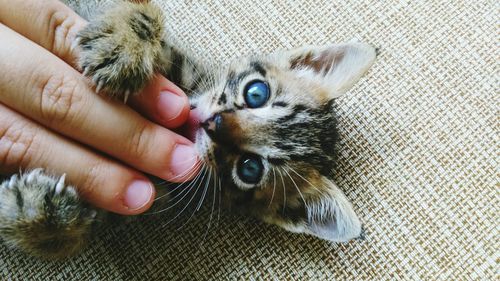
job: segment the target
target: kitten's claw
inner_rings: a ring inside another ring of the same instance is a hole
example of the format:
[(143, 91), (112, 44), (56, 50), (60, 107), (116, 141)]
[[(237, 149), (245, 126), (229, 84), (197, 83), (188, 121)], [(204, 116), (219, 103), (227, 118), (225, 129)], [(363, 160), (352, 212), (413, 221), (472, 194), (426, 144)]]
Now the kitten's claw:
[(18, 177), (17, 175), (13, 175), (10, 179), (9, 184), (8, 183), (7, 188), (12, 190), (15, 186), (16, 182), (18, 181)]
[(37, 176), (43, 172), (43, 169), (37, 168), (39, 169), (35, 169), (31, 171), (28, 175), (26, 181), (27, 179), (27, 183), (33, 183)]
[(132, 3), (137, 1), (126, 1), (120, 4), (110, 1), (110, 5), (106, 6), (105, 17), (97, 17), (81, 30), (72, 44), (78, 45), (80, 57), (78, 63), (83, 75), (92, 79), (97, 93), (103, 92), (107, 95), (127, 102), (130, 97), (144, 88), (153, 77), (156, 70), (163, 69), (163, 59), (164, 54), (161, 42), (164, 37), (163, 16), (160, 10), (152, 4), (140, 4)]
[(76, 49), (77, 49), (80, 44), (81, 40), (81, 37), (77, 36), (73, 41), (70, 47), (70, 51), (72, 52)]
[(56, 194), (60, 194), (65, 188), (65, 180), (66, 174), (63, 174), (59, 179), (59, 180), (56, 185), (55, 190), (55, 192)]
[(89, 218), (94, 219), (97, 217), (98, 212), (95, 210), (90, 210), (89, 214)]
[(7, 181), (0, 183), (0, 194), (1, 203), (0, 214), (0, 240), (11, 246), (20, 248), (31, 254), (48, 258), (61, 258), (77, 253), (86, 243), (89, 237), (92, 226), (99, 212), (90, 208), (80, 200), (74, 187), (65, 183), (65, 176), (55, 177), (45, 173), (43, 169), (36, 169), (19, 175), (14, 175)]
[(126, 90), (124, 94), (124, 103), (126, 104), (130, 95), (130, 90)]
[(101, 93), (99, 92), (103, 89), (104, 83), (102, 80), (98, 82), (96, 88), (96, 93)]

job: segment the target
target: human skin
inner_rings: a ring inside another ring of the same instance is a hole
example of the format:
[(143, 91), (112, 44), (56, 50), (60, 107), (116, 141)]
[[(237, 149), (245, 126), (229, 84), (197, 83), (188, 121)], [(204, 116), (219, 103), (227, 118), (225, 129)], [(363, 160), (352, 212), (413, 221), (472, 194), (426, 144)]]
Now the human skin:
[(183, 124), (189, 116), (189, 105), (187, 97), (176, 85), (159, 75), (139, 94), (132, 97), (128, 104), (96, 94), (91, 81), (80, 73), (75, 63), (78, 52), (72, 45), (77, 32), (86, 25), (85, 21), (63, 4), (55, 0), (38, 1), (34, 0), (14, 1), (0, 0), (0, 174), (8, 174), (40, 167), (58, 175), (66, 174), (66, 180), (77, 188), (85, 200), (100, 208), (126, 215), (142, 213), (150, 207), (155, 195), (155, 190), (145, 173), (173, 182), (183, 182), (197, 175), (199, 159), (191, 141), (169, 130)]

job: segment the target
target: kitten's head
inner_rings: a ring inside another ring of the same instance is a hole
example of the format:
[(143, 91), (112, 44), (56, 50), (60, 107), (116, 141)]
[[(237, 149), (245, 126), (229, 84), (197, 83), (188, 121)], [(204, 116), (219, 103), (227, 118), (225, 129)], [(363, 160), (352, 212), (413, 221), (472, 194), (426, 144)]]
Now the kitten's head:
[(344, 194), (331, 180), (335, 161), (335, 147), (337, 139), (336, 121), (332, 106), (332, 100), (347, 91), (371, 66), (375, 58), (374, 48), (361, 43), (348, 43), (319, 48), (311, 47), (264, 56), (254, 56), (237, 60), (224, 69), (220, 78), (213, 82), (208, 89), (193, 99), (194, 111), (201, 124), (195, 135), (195, 142), (205, 164), (219, 175), (221, 182), (223, 202), (232, 209), (246, 212), (291, 231), (308, 233), (331, 241), (344, 241), (360, 236), (361, 224)]

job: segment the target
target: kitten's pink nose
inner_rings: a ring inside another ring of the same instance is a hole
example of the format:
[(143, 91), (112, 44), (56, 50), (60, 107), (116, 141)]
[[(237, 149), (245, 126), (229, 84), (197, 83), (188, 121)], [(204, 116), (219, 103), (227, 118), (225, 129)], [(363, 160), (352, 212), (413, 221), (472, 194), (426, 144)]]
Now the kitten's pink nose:
[(221, 130), (222, 126), (223, 118), (221, 114), (217, 113), (210, 118), (205, 121), (206, 122), (201, 123), (201, 125), (207, 132), (211, 132), (215, 133)]
[(234, 146), (240, 144), (244, 140), (241, 128), (234, 112), (220, 112), (215, 114), (211, 117), (201, 124), (202, 127), (210, 138), (215, 142), (223, 145)]

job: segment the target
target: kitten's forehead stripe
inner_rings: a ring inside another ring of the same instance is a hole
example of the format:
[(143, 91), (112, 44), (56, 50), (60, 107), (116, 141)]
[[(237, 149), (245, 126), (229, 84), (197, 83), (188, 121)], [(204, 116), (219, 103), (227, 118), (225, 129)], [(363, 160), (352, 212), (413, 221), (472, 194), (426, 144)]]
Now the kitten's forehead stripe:
[(235, 80), (235, 84), (238, 85), (240, 84), (243, 79), (252, 74), (256, 72), (255, 70), (250, 70), (242, 72), (236, 76)]
[(278, 97), (282, 95), (283, 93), (283, 87), (280, 85), (278, 85), (275, 90), (275, 96)]
[(227, 80), (227, 84), (234, 96), (238, 95), (239, 86), (242, 80), (243, 80), (248, 76), (253, 74), (258, 73), (263, 77), (265, 77), (267, 73), (267, 72), (264, 67), (260, 62), (254, 62), (250, 63), (250, 69), (248, 69), (237, 74), (233, 71), (229, 72)]
[(288, 105), (289, 104), (283, 101), (280, 101), (272, 103), (272, 106), (275, 107), (287, 107)]
[(251, 67), (263, 77), (265, 77), (267, 73), (267, 72), (263, 66), (260, 62), (252, 62), (251, 65)]
[(218, 105), (222, 105), (227, 103), (227, 97), (225, 93), (223, 92), (220, 96), (219, 100), (218, 101)]
[[(335, 115), (333, 113), (332, 102), (330, 102), (319, 108), (312, 109), (301, 105), (295, 105), (293, 113), (280, 119), (275, 125), (276, 135), (281, 137), (273, 144), (278, 148), (287, 152), (287, 156), (292, 160), (307, 163), (316, 168), (322, 175), (330, 175), (335, 162), (335, 146), (338, 138)], [(305, 118), (296, 118), (298, 112), (307, 115)]]

